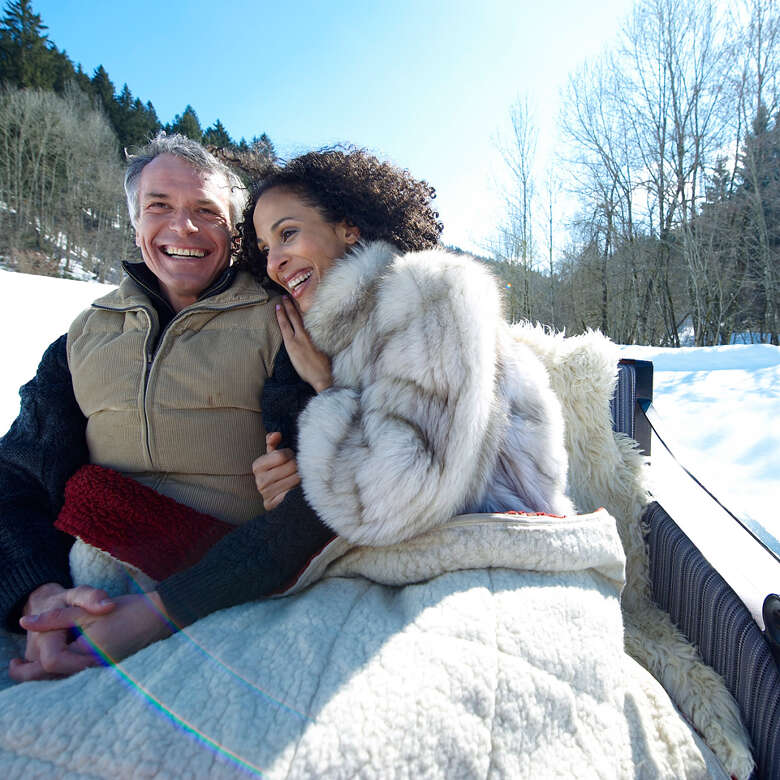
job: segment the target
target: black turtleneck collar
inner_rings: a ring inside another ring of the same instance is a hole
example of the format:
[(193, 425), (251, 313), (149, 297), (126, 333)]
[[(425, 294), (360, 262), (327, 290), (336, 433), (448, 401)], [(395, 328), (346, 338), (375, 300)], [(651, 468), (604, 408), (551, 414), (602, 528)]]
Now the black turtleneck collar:
[[(144, 262), (131, 263), (122, 262), (123, 268), (130, 278), (140, 286), (148, 295), (158, 315), (160, 335), (166, 328), (177, 314), (170, 303), (160, 290), (159, 280)], [(238, 271), (237, 266), (233, 265), (225, 268), (210, 286), (200, 293), (196, 300), (200, 301), (220, 293), (229, 288), (233, 282)]]
[[(126, 273), (149, 294), (150, 298), (159, 314), (170, 312), (169, 319), (176, 315), (170, 303), (160, 290), (159, 280), (144, 262), (131, 263), (123, 261), (122, 266)], [(225, 268), (212, 284), (197, 296), (198, 301), (211, 297), (222, 292), (230, 287), (238, 271), (237, 266), (232, 265)]]

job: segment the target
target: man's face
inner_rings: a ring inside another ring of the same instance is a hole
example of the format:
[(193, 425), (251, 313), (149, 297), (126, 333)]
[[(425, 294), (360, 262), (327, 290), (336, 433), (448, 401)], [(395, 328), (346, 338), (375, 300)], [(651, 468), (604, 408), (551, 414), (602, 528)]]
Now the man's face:
[(167, 153), (157, 157), (142, 170), (139, 185), (139, 213), (136, 226), (136, 244), (140, 247), (145, 263), (158, 279), (162, 292), (177, 312), (195, 301), (200, 293), (213, 282), (229, 262), (231, 233), (229, 184), (223, 175), (199, 171), (181, 158)]

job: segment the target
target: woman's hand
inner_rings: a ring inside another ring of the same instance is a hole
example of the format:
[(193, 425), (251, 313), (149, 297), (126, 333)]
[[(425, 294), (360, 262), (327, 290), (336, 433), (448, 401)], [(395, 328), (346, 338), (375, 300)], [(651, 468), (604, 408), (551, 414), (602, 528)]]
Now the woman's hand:
[(297, 464), (292, 449), (276, 449), (281, 441), (281, 434), (277, 432), (266, 434), (267, 453), (253, 461), (252, 467), (257, 487), (263, 498), (264, 508), (269, 511), (279, 505), (290, 489), (300, 484), (301, 480), (297, 470)]
[(276, 314), (284, 342), (291, 361), (299, 376), (314, 388), (318, 393), (332, 386), (331, 362), (329, 357), (315, 348), (303, 324), (301, 316), (293, 302), (285, 295), (282, 305), (276, 304)]

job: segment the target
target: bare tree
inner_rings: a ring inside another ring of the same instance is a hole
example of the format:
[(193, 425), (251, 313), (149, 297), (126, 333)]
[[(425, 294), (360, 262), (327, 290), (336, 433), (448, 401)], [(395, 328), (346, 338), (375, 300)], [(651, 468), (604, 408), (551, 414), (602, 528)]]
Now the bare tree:
[(535, 202), (534, 171), (538, 133), (527, 97), (516, 103), (511, 112), (512, 133), (510, 143), (502, 152), (512, 177), (512, 188), (507, 198), (507, 211), (506, 222), (499, 232), (499, 242), (494, 251), (500, 261), (516, 266), (509, 297), (511, 319), (534, 319), (538, 313), (535, 298), (531, 296), (532, 278), (535, 267), (535, 253), (533, 227)]
[(559, 325), (556, 315), (556, 279), (554, 229), (557, 211), (557, 206), (561, 188), (561, 183), (552, 168), (548, 168), (544, 185), (544, 189), (546, 208), (546, 223), (548, 290), (548, 322), (552, 325)]
[(116, 138), (106, 118), (77, 90), (71, 90), (61, 97), (49, 91), (8, 89), (0, 94), (0, 200), (4, 207), (0, 213), (4, 251), (32, 249), (56, 257), (58, 273), (70, 274), (74, 262), (103, 281), (132, 250), (122, 191), (122, 174)]
[[(734, 25), (724, 25), (709, 0), (638, 0), (622, 31), (619, 45), (572, 76), (566, 93), (561, 124), (571, 152), (568, 162), (570, 187), (582, 205), (578, 234), (592, 270), (595, 256), (601, 257), (600, 270), (590, 281), (599, 286), (601, 303), (594, 322), (618, 339), (644, 341), (658, 337), (663, 344), (679, 345), (680, 322), (690, 315), (697, 331), (713, 333), (711, 318), (723, 317), (733, 304), (740, 281), (730, 254), (713, 257), (711, 237), (702, 234), (701, 212), (706, 199), (706, 187), (733, 136), (734, 103), (728, 89), (735, 62)], [(747, 0), (756, 4), (771, 0)]]
[(760, 186), (765, 167), (771, 165), (773, 161), (766, 159), (766, 145), (761, 143), (761, 136), (767, 134), (769, 116), (778, 114), (778, 46), (780, 42), (780, 14), (775, 0), (745, 0), (739, 10), (748, 19), (739, 42), (739, 50), (743, 55), (737, 83), (738, 127), (753, 127), (753, 138), (746, 133), (742, 163), (744, 167), (743, 175), (748, 185), (745, 189), (753, 228), (751, 235), (756, 261), (751, 273), (752, 279), (762, 291), (763, 303), (762, 332), (767, 335), (773, 344), (778, 344), (778, 268), (780, 249), (780, 226), (768, 223), (767, 215), (773, 214), (775, 223), (780, 215), (780, 192), (776, 187)]

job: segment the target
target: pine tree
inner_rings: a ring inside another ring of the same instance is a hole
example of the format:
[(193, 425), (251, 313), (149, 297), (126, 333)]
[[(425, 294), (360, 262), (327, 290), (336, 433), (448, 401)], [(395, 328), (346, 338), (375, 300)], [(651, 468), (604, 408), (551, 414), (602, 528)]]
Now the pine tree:
[(144, 108), (146, 126), (147, 125), (150, 129), (149, 135), (153, 135), (162, 129), (162, 125), (159, 120), (156, 110), (151, 101), (147, 101)]
[(91, 89), (93, 94), (98, 98), (99, 102), (116, 131), (117, 121), (117, 104), (115, 96), (115, 88), (107, 72), (101, 64), (95, 71), (91, 81)]
[(48, 40), (46, 32), (47, 28), (39, 15), (33, 12), (31, 0), (13, 0), (6, 6), (5, 15), (0, 23), (0, 82), (21, 88), (28, 87), (54, 89), (62, 65), (60, 52)]
[(780, 178), (780, 159), (779, 132), (777, 117), (772, 128), (771, 119), (766, 105), (762, 102), (752, 123), (752, 131), (745, 140), (743, 152), (740, 156), (739, 174), (745, 190), (752, 192), (759, 192), (769, 189), (776, 189)]
[(235, 147), (236, 145), (219, 119), (217, 119), (214, 124), (203, 132), (203, 142), (205, 145), (212, 146), (219, 148), (228, 148)]
[(752, 124), (752, 131), (745, 140), (739, 171), (741, 183), (738, 193), (744, 201), (747, 229), (744, 244), (748, 249), (750, 260), (748, 275), (752, 283), (747, 287), (743, 308), (754, 313), (752, 320), (760, 323), (760, 331), (774, 344), (780, 343), (780, 310), (778, 289), (780, 285), (780, 169), (780, 115), (774, 117), (773, 124), (766, 106), (761, 103)]
[(140, 146), (148, 142), (161, 128), (155, 110), (150, 102), (145, 106), (137, 97), (133, 104), (132, 114), (131, 114), (125, 146)]
[(84, 72), (80, 63), (78, 63), (75, 68), (73, 76), (73, 80), (80, 90), (87, 95), (91, 95), (92, 93), (91, 81), (88, 75)]
[(183, 113), (175, 116), (174, 121), (165, 129), (172, 133), (179, 133), (199, 142), (203, 139), (203, 134), (197, 114), (191, 105), (187, 105)]
[(53, 45), (51, 51), (54, 70), (54, 82), (53, 86), (54, 90), (57, 94), (63, 94), (67, 88), (68, 84), (74, 81), (75, 75), (75, 69), (72, 61), (67, 54), (65, 50), (60, 51)]
[(260, 137), (254, 136), (250, 144), (251, 151), (258, 157), (263, 158), (269, 161), (276, 161), (276, 155), (274, 146), (271, 140), (264, 132)]
[(132, 94), (126, 82), (121, 93), (115, 101), (115, 111), (116, 121), (114, 127), (121, 147), (126, 148), (131, 145), (137, 143), (135, 123), (135, 102)]

